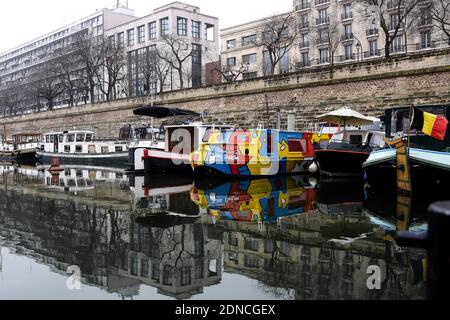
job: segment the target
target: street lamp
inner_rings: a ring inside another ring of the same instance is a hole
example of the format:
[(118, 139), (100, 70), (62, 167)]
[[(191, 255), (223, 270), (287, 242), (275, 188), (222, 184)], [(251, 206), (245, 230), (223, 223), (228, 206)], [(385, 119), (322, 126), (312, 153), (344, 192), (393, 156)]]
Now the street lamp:
[[(360, 62), (362, 59), (359, 58), (362, 57), (363, 52), (362, 49), (363, 49), (362, 46), (361, 42), (353, 33), (353, 37), (357, 42), (356, 46), (357, 50), (358, 57), (357, 61)], [(361, 52), (361, 56), (360, 57), (360, 52)]]
[(356, 44), (358, 59), (357, 59), (359, 63), (360, 60), (360, 52), (361, 46), (359, 42)]

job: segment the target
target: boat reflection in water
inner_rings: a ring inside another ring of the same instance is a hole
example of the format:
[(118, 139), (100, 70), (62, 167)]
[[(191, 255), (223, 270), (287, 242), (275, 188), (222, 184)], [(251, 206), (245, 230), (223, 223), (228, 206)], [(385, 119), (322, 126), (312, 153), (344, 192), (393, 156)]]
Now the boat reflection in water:
[[(384, 225), (358, 207), (355, 213), (351, 206), (339, 206), (343, 203), (359, 203), (360, 197), (337, 195), (345, 187), (332, 181), (318, 181), (303, 177), (289, 177), (226, 183), (220, 186), (195, 184), (191, 181), (176, 181), (174, 177), (138, 178), (111, 175), (112, 180), (101, 178), (106, 175), (78, 169), (59, 175), (67, 188), (69, 178), (90, 179), (95, 189), (67, 191), (48, 184), (46, 173), (35, 168), (13, 168), (9, 166), (0, 170), (0, 244), (3, 256), (2, 281), (9, 281), (7, 286), (0, 285), (0, 298), (21, 298), (27, 293), (30, 298), (71, 299), (79, 298), (90, 299), (125, 298), (146, 299), (347, 299), (424, 299), (424, 271), (426, 252), (396, 247)], [(66, 290), (68, 266), (79, 266), (84, 290)], [(367, 283), (369, 265), (381, 268), (381, 290), (368, 290)], [(319, 210), (316, 204), (319, 200), (329, 210)], [(37, 282), (23, 280), (30, 273)], [(55, 276), (61, 277), (59, 283), (52, 282)], [(53, 288), (42, 292), (43, 285)]]
[(220, 219), (239, 221), (263, 223), (269, 223), (274, 222), (283, 217), (299, 214), (309, 211), (312, 207), (315, 196), (315, 191), (311, 186), (305, 176), (291, 176), (266, 179), (242, 180), (232, 180), (219, 186), (204, 190), (194, 187), (191, 194), (191, 199), (213, 217)]

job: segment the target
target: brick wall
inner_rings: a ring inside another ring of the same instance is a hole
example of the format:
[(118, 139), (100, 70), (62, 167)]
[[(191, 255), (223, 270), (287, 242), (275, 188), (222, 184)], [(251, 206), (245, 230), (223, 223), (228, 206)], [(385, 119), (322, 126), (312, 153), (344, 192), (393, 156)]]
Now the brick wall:
[[(234, 124), (239, 127), (252, 128), (260, 124), (275, 126), (278, 109), (281, 115), (282, 127), (286, 127), (287, 113), (296, 113), (298, 130), (312, 124), (315, 116), (346, 105), (369, 115), (380, 116), (384, 108), (414, 104), (450, 104), (450, 50), (401, 56), (388, 61), (378, 60), (338, 66), (332, 74), (328, 68), (321, 68), (282, 77), (262, 78), (253, 80), (166, 93), (159, 96), (156, 104), (173, 106), (193, 110), (205, 114), (205, 120), (209, 122)], [(115, 137), (121, 125), (128, 123), (149, 123), (150, 119), (133, 116), (132, 110), (148, 103), (143, 99), (130, 99), (101, 104), (81, 106), (6, 119), (0, 119), (0, 128), (5, 126), (9, 134), (22, 131), (40, 131), (76, 129), (94, 129), (100, 137)]]

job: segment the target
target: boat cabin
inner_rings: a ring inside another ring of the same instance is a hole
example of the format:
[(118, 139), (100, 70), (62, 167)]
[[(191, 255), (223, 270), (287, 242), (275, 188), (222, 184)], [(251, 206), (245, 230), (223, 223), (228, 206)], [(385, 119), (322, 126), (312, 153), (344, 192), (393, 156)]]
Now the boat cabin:
[[(390, 109), (385, 111), (386, 133), (386, 137), (392, 138), (398, 133), (400, 132), (406, 135), (410, 134), (410, 139), (411, 147), (431, 150), (449, 152), (450, 150), (450, 125), (447, 130), (447, 134), (444, 141), (440, 141), (424, 134), (421, 130), (423, 129), (423, 117), (416, 114), (418, 113), (411, 112), (411, 107), (403, 107)], [(446, 119), (450, 121), (450, 105), (437, 105), (433, 106), (420, 106), (415, 108), (425, 112), (445, 117)], [(412, 122), (411, 128), (408, 126)]]
[(201, 144), (208, 142), (211, 135), (214, 130), (224, 131), (232, 129), (232, 127), (224, 125), (214, 126), (216, 125), (206, 125), (202, 123), (194, 123), (186, 125), (165, 126), (165, 137), (166, 141), (165, 146), (165, 151), (170, 153), (174, 152), (175, 153), (189, 155), (193, 152), (196, 151)]
[(72, 154), (106, 154), (118, 152), (126, 152), (127, 150), (125, 144), (115, 144), (114, 141), (106, 140), (96, 140), (94, 131), (77, 130), (79, 131), (75, 131), (53, 132), (44, 134), (44, 140), (40, 147), (40, 150), (47, 153)]
[(385, 135), (382, 131), (351, 130), (346, 130), (334, 134), (333, 138), (330, 140), (330, 144), (337, 144), (335, 143), (344, 144), (347, 146), (353, 146), (356, 148), (362, 148), (366, 147), (378, 149), (382, 148), (386, 145), (384, 139)]
[(35, 149), (39, 146), (38, 145), (42, 140), (42, 134), (38, 133), (19, 133), (21, 134), (16, 134), (12, 136), (13, 143), (14, 147), (15, 150), (22, 151), (26, 150)]
[(146, 127), (135, 127), (131, 125), (128, 125), (121, 128), (119, 134), (119, 141), (165, 141), (165, 131), (163, 128), (162, 130), (154, 128), (150, 126)]

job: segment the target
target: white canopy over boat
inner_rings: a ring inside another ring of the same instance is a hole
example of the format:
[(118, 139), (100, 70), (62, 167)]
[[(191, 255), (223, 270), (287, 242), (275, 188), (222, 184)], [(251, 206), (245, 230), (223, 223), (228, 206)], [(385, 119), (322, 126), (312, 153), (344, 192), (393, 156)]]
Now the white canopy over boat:
[(381, 121), (377, 118), (371, 117), (370, 118), (358, 112), (353, 110), (348, 107), (342, 108), (317, 117), (316, 118), (324, 122), (332, 123), (334, 124), (347, 126), (352, 125), (357, 126), (368, 125)]

